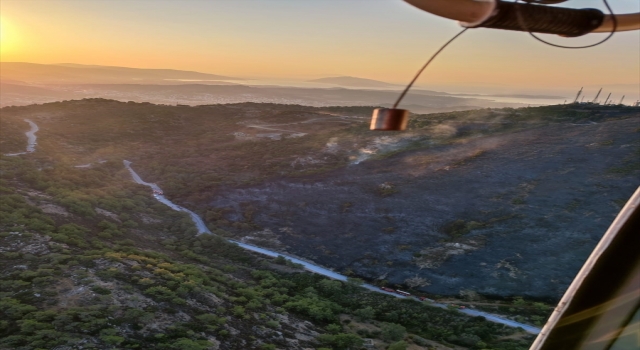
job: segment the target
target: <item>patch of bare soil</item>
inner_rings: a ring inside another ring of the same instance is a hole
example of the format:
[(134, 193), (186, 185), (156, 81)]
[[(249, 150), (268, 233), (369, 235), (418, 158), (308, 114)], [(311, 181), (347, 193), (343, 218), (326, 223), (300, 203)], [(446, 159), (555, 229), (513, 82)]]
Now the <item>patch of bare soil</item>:
[(70, 214), (66, 209), (60, 206), (50, 203), (45, 203), (37, 206), (44, 212), (49, 214), (53, 214), (65, 216), (69, 216)]
[(119, 222), (121, 222), (117, 215), (109, 211), (99, 208), (96, 207), (95, 210), (98, 214), (108, 217), (113, 220)]
[(57, 306), (59, 308), (68, 308), (86, 305), (86, 303), (93, 295), (93, 293), (88, 286), (78, 285), (70, 278), (61, 278), (54, 288), (57, 293), (57, 297), (58, 301)]

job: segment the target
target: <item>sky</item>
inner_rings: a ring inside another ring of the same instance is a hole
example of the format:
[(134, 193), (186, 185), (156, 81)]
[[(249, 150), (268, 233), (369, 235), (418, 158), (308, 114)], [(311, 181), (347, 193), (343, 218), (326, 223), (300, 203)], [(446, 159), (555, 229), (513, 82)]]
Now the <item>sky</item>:
[[(435, 50), (462, 28), (455, 22), (428, 14), (400, 0), (0, 0), (0, 62), (69, 63), (191, 70), (243, 78), (300, 80), (346, 75), (405, 84)], [(578, 87), (602, 84), (640, 84), (640, 32), (617, 33), (611, 40), (597, 47), (583, 50), (569, 50), (550, 47), (533, 40), (525, 33), (483, 29), (474, 29), (467, 32), (442, 53), (423, 75), (418, 84), (521, 87)], [(617, 13), (640, 12), (640, 0), (611, 0), (612, 9)], [(605, 34), (594, 34), (581, 38), (544, 37), (556, 43), (576, 45), (599, 41)], [(601, 1), (579, 0), (562, 5), (603, 8)]]

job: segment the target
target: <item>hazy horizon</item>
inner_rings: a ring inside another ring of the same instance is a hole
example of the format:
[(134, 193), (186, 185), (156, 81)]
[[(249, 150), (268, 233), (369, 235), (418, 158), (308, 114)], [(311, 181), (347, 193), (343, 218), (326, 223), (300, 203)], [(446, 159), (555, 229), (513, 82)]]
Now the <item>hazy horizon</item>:
[[(349, 76), (377, 80), (395, 84), (405, 84), (433, 51), (460, 29), (459, 24), (423, 12), (401, 1), (271, 1), (267, 3), (248, 1), (126, 1), (28, 1), (0, 0), (2, 6), (0, 62), (28, 62), (44, 64), (66, 63), (156, 69), (188, 70), (253, 80), (302, 81), (333, 76)], [(523, 91), (562, 89), (576, 90), (583, 86), (640, 84), (640, 35), (639, 31), (619, 33), (603, 45), (586, 50), (561, 50), (536, 42), (525, 33), (475, 29), (466, 33), (440, 56), (416, 84), (422, 87), (450, 86), (455, 89), (476, 86), (496, 86)], [(550, 37), (553, 42), (575, 45), (600, 40), (604, 35), (595, 34), (576, 39)], [(611, 6), (620, 13), (640, 11), (638, 1), (618, 1)], [(601, 8), (600, 1), (583, 1), (573, 6)]]
[[(286, 87), (315, 89), (320, 88), (332, 88), (355, 89), (360, 91), (375, 90), (399, 91), (404, 88), (404, 84), (396, 84), (362, 77), (340, 76), (324, 76), (320, 79), (239, 78), (194, 71), (177, 70), (172, 68), (138, 68), (115, 66), (90, 65), (74, 63), (44, 64), (37, 64), (26, 62), (3, 62), (4, 69), (0, 73), (0, 78), (4, 84), (23, 82), (32, 85), (47, 87), (48, 85), (109, 84), (177, 85), (194, 84), (217, 85), (240, 85), (260, 87)], [(578, 87), (563, 87), (551, 86), (539, 88), (533, 87), (516, 87), (503, 84), (464, 83), (456, 84), (417, 83), (413, 90), (425, 90), (462, 97), (488, 99), (498, 102), (540, 105), (549, 104), (560, 104), (573, 99)], [(604, 84), (581, 86), (586, 100), (591, 100), (602, 87), (601, 99), (612, 93), (611, 101), (618, 101), (623, 94), (627, 103), (632, 103), (640, 97), (640, 84)], [(13, 89), (6, 89), (5, 95), (14, 93)]]

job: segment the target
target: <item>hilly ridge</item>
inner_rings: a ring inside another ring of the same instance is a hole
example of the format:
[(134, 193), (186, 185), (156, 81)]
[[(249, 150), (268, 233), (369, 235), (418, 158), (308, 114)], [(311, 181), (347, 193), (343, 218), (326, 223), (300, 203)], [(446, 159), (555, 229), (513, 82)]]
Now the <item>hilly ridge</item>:
[(407, 133), (373, 133), (366, 130), (370, 107), (308, 107), (291, 105), (249, 104), (176, 107), (97, 100), (86, 100), (46, 105), (5, 109), (8, 113), (40, 120), (44, 147), (68, 147), (64, 153), (79, 164), (91, 163), (100, 158), (134, 160), (144, 178), (158, 183), (170, 197), (202, 215), (212, 229), (222, 228), (236, 238), (293, 253), (346, 273), (376, 281), (412, 287), (431, 294), (458, 295), (463, 289), (494, 297), (525, 296), (555, 301), (562, 293), (621, 206), (638, 184), (638, 111), (629, 107), (565, 106), (460, 112), (413, 116)]
[(399, 85), (376, 80), (363, 78), (354, 77), (346, 76), (341, 76), (337, 77), (329, 77), (309, 80), (309, 82), (323, 83), (336, 85), (340, 86), (357, 87), (380, 87), (384, 88), (393, 87)]
[(191, 71), (168, 69), (147, 69), (123, 67), (72, 64), (40, 64), (21, 62), (2, 62), (2, 79), (8, 79), (42, 83), (124, 83), (137, 81), (158, 82), (169, 80), (240, 80), (237, 78)]

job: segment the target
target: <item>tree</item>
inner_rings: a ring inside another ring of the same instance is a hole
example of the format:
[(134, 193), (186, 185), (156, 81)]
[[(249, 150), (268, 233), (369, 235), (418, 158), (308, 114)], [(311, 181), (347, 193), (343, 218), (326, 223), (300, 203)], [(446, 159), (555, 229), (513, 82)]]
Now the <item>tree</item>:
[(542, 312), (548, 312), (550, 308), (549, 306), (541, 302), (535, 302), (534, 301), (533, 306), (537, 311)]
[(151, 287), (145, 290), (144, 293), (152, 296), (153, 297), (157, 298), (158, 300), (165, 301), (173, 300), (176, 296), (174, 292), (167, 288), (162, 286), (159, 286), (155, 287)]
[(336, 350), (340, 350), (359, 349), (364, 343), (362, 339), (358, 336), (354, 334), (348, 333), (340, 333), (335, 335), (327, 334), (322, 334), (316, 338), (323, 344), (331, 347)]
[(117, 345), (121, 343), (125, 340), (124, 337), (119, 336), (115, 335), (117, 334), (117, 330), (112, 328), (107, 328), (100, 331), (100, 339), (106, 343), (110, 345)]
[(358, 320), (363, 322), (369, 320), (373, 318), (375, 314), (375, 310), (370, 306), (368, 306), (365, 308), (356, 310), (354, 313), (358, 319)]
[(388, 350), (406, 350), (408, 346), (408, 344), (404, 341), (400, 341), (390, 345), (387, 349)]
[(521, 307), (521, 306), (525, 306), (527, 303), (522, 297), (518, 296), (516, 296), (513, 301), (513, 305)]
[(326, 328), (327, 331), (333, 334), (337, 334), (338, 333), (342, 330), (342, 326), (338, 324), (329, 324)]
[(332, 296), (341, 292), (342, 290), (342, 286), (341, 282), (327, 279), (324, 279), (317, 284), (317, 289), (321, 291), (324, 295)]
[(39, 330), (45, 329), (49, 329), (53, 328), (51, 324), (49, 323), (37, 322), (39, 321), (33, 320), (28, 319), (26, 320), (18, 321), (18, 324), (20, 324), (20, 328), (22, 333), (26, 334), (30, 334), (34, 333)]
[(11, 298), (2, 298), (0, 301), (0, 309), (3, 313), (11, 318), (16, 319), (21, 319), (25, 315), (29, 313), (37, 310), (37, 308), (31, 305), (21, 304), (19, 300)]
[(196, 319), (203, 323), (207, 325), (217, 325), (218, 321), (218, 316), (217, 316), (213, 314), (204, 314), (197, 316)]
[(383, 323), (381, 329), (381, 335), (384, 340), (391, 341), (398, 341), (403, 339), (406, 333), (406, 328), (401, 325), (393, 323)]
[(100, 338), (101, 340), (110, 345), (117, 345), (121, 343), (125, 340), (124, 337), (112, 335), (104, 335), (100, 336)]
[(245, 311), (244, 307), (240, 306), (235, 306), (233, 309), (233, 311), (234, 315), (240, 317), (240, 316), (244, 316), (245, 312)]
[(274, 263), (281, 265), (286, 265), (287, 263), (287, 259), (284, 257), (280, 255), (279, 255), (274, 259)]
[(280, 326), (279, 322), (274, 320), (270, 320), (265, 323), (265, 325), (268, 327), (274, 329), (278, 329)]
[(171, 345), (171, 349), (182, 350), (205, 350), (213, 345), (209, 342), (204, 340), (196, 341), (186, 338), (180, 338)]
[(330, 301), (322, 300), (314, 296), (310, 297), (305, 297), (297, 296), (294, 301), (290, 301), (285, 304), (284, 307), (290, 310), (307, 315), (317, 321), (331, 321), (335, 319), (337, 313), (343, 309), (339, 305)]
[(364, 344), (363, 340), (358, 336), (354, 334), (348, 333), (340, 333), (335, 335), (334, 342), (334, 346), (338, 349), (358, 349)]
[(85, 227), (71, 223), (62, 225), (57, 228), (57, 234), (53, 234), (53, 238), (68, 244), (72, 244), (83, 247), (86, 246), (85, 238), (85, 234), (90, 231), (90, 230)]

